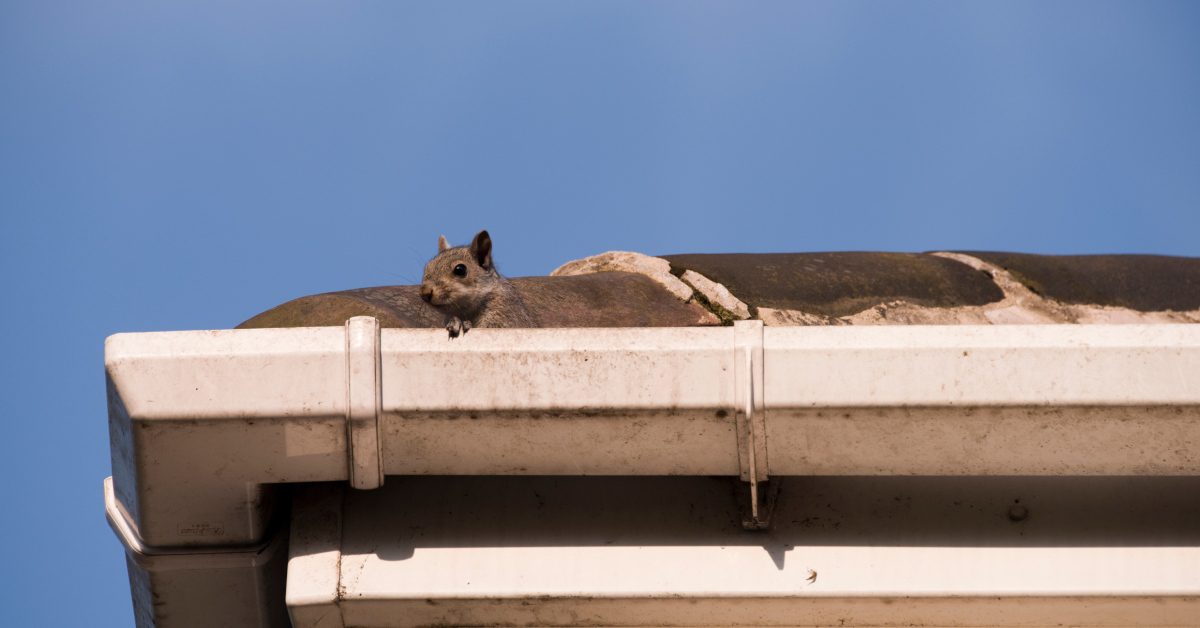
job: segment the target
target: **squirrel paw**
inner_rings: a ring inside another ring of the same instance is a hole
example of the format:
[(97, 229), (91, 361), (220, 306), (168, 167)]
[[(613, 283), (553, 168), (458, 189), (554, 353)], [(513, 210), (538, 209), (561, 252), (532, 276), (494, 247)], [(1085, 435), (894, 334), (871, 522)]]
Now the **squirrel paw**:
[(445, 326), (449, 334), (449, 338), (453, 339), (457, 337), (461, 334), (465, 334), (470, 330), (471, 326), (470, 321), (465, 321), (456, 317), (449, 317)]

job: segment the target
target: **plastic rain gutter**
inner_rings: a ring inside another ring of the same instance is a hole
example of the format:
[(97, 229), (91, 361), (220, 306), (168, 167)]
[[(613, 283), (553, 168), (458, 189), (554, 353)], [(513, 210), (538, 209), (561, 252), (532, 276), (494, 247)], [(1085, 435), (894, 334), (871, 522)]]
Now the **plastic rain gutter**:
[(379, 329), (376, 319), (358, 316), (342, 327), (117, 334), (106, 340), (106, 363), (113, 476), (105, 481), (106, 516), (126, 547), (138, 625), (185, 626), (190, 611), (200, 611), (209, 625), (286, 626), (286, 609), (269, 607), (283, 585), (279, 484), (348, 480), (355, 489), (376, 489), (388, 475), (741, 475), (751, 489), (777, 475), (1200, 475), (1200, 449), (1178, 444), (1200, 442), (1200, 325), (812, 327), (765, 328), (756, 320), (715, 328), (477, 330), (451, 341), (443, 330)]

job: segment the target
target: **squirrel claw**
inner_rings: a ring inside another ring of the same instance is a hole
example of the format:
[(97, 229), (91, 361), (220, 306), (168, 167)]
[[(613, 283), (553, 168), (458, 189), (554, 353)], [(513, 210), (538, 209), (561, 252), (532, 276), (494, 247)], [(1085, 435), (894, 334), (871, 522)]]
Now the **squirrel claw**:
[(457, 317), (449, 317), (445, 326), (449, 334), (449, 338), (452, 339), (457, 337), (461, 334), (465, 334), (470, 327), (468, 322), (463, 321)]

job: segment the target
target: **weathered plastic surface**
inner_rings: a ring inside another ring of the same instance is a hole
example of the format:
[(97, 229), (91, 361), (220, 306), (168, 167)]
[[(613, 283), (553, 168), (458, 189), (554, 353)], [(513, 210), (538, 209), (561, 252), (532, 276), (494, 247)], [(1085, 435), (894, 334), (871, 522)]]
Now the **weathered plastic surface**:
[(240, 548), (174, 550), (162, 553), (141, 543), (117, 508), (110, 477), (104, 483), (107, 520), (126, 548), (127, 566), (136, 624), (140, 628), (170, 626), (174, 628), (203, 628), (213, 626), (239, 626), (284, 627), (289, 625), (285, 610), (279, 602), (282, 597), (286, 578), (287, 540), (286, 529), (278, 530), (262, 545)]
[[(1185, 325), (1069, 326), (766, 329), (764, 339), (766, 423), (772, 469), (781, 474), (917, 474), (1180, 475), (1200, 472), (1200, 327)], [(452, 342), (442, 330), (383, 330), (378, 360), (381, 385), (380, 453), (386, 474), (733, 475), (738, 469), (735, 423), (737, 412), (734, 328), (478, 330)], [(348, 479), (346, 330), (323, 328), (124, 334), (111, 337), (107, 348), (115, 494), (120, 508), (145, 545), (196, 546), (260, 543), (272, 506), (261, 485)]]
[(770, 455), (774, 472), (795, 475), (1190, 475), (1200, 474), (1200, 384), (1199, 325), (1133, 325), (1123, 326), (899, 327), (765, 329), (766, 365), (765, 383)]
[(394, 477), (378, 492), (345, 492), (337, 485), (313, 485), (298, 497), (293, 522), (287, 600), (296, 628), (389, 627), (433, 625), (884, 626), (1195, 626), (1200, 606), (1200, 478), (1074, 477), (1061, 478), (851, 477), (784, 478), (771, 532), (744, 532), (737, 521), (736, 480), (716, 478)]
[[(737, 427), (749, 386), (762, 387), (764, 447), (771, 475), (936, 475), (1195, 476), (1200, 467), (1200, 326), (1178, 325), (863, 328), (849, 327), (768, 328), (762, 334), (762, 378), (745, 378), (741, 336), (735, 328), (477, 330), (451, 341), (443, 330), (382, 329), (377, 346), (354, 322), (343, 327), (120, 334), (108, 339), (106, 354), (113, 461), (112, 514), (147, 554), (240, 551), (266, 543), (277, 506), (276, 484), (349, 480), (352, 466), (366, 486), (385, 475), (624, 475), (737, 476), (743, 472)], [(173, 626), (179, 615), (155, 618), (158, 626)]]

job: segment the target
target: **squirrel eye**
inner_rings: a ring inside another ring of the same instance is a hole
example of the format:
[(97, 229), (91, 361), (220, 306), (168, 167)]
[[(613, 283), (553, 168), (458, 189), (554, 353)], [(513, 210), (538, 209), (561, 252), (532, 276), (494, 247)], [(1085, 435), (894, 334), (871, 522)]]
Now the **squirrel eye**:
[(465, 265), (460, 263), (454, 266), (453, 270), (453, 274), (459, 277), (465, 277), (467, 274), (467, 269)]

